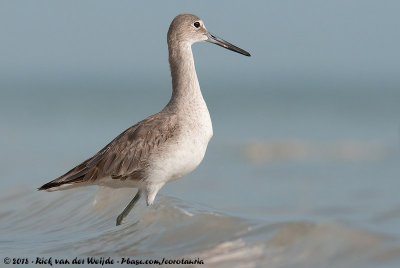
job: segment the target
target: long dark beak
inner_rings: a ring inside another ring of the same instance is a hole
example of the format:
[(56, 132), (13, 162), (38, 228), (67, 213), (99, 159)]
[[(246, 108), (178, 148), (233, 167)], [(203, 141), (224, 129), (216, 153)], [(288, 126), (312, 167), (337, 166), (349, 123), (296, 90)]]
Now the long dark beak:
[(213, 43), (230, 50), (244, 55), (247, 56), (252, 56), (248, 52), (218, 37), (210, 33), (209, 33), (204, 34), (208, 37), (207, 42)]

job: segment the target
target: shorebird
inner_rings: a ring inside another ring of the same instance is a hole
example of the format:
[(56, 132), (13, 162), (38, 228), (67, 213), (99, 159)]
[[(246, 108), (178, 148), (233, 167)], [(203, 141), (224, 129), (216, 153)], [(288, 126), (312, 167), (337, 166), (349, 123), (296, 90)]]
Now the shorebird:
[(170, 69), (172, 78), (172, 95), (170, 101), (160, 112), (150, 116), (124, 131), (96, 154), (58, 178), (43, 185), (37, 190), (55, 191), (90, 185), (108, 186), (114, 188), (127, 187), (138, 188), (137, 194), (117, 218), (116, 225), (121, 224), (142, 195), (146, 196), (147, 205), (151, 205), (157, 193), (165, 183), (173, 181), (184, 176), (194, 170), (201, 162), (205, 154), (208, 143), (213, 134), (212, 124), (209, 112), (201, 92), (195, 68), (191, 46), (195, 43), (204, 41), (212, 43), (250, 57), (249, 53), (208, 32), (203, 22), (199, 17), (189, 14), (181, 14), (174, 18), (169, 28), (167, 36)]

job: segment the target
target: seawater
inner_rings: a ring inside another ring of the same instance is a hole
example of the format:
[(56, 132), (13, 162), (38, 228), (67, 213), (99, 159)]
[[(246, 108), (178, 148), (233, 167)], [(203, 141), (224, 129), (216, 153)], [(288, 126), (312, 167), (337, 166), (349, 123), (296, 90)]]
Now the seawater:
[(135, 189), (114, 190), (95, 186), (59, 192), (37, 192), (36, 188), (89, 157), (126, 128), (163, 107), (170, 96), (169, 84), (153, 82), (150, 86), (129, 80), (97, 79), (48, 80), (10, 81), (2, 83), (0, 103), (0, 176), (1, 180), (0, 203), (0, 257), (26, 258), (35, 262), (37, 257), (70, 260), (92, 257), (121, 261), (123, 257), (135, 260), (204, 260), (204, 267), (398, 267), (400, 263), (400, 234), (399, 159), (400, 93), (394, 89), (343, 81), (331, 88), (332, 83), (290, 84), (284, 81), (256, 83), (244, 91), (245, 85), (225, 85), (215, 89), (215, 83), (201, 83), (214, 125), (214, 135), (202, 164), (191, 175), (163, 187), (151, 208), (141, 200), (122, 226), (115, 226), (116, 217), (135, 194)]

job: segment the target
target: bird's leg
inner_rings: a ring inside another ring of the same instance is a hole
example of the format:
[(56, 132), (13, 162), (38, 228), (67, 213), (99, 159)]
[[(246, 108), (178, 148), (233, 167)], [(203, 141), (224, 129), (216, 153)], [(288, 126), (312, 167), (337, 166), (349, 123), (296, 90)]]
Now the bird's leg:
[(138, 188), (138, 191), (134, 197), (123, 211), (117, 218), (116, 223), (117, 226), (121, 224), (132, 209), (136, 203), (140, 198), (141, 194), (141, 192)]

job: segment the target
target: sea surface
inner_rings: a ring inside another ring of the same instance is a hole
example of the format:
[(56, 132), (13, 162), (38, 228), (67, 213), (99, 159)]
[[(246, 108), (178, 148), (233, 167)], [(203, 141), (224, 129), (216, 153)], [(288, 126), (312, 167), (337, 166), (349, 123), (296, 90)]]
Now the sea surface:
[(135, 193), (135, 189), (112, 190), (95, 186), (57, 192), (38, 192), (36, 188), (64, 173), (98, 151), (122, 131), (149, 115), (159, 111), (168, 101), (170, 94), (169, 76), (133, 78), (129, 76), (116, 77), (96, 74), (79, 74), (65, 77), (61, 75), (2, 79), (0, 88), (0, 267), (29, 267), (25, 265), (4, 265), (4, 258), (27, 258), (31, 267), (38, 257), (47, 260), (51, 257), (70, 260), (89, 257), (110, 258), (116, 262), (128, 257), (132, 260), (200, 260), (205, 263), (200, 267), (400, 267), (400, 83), (370, 78), (364, 78), (283, 76), (239, 80), (232, 78), (198, 77), (213, 120), (214, 134), (204, 160), (194, 172), (163, 187), (150, 208), (141, 200), (121, 226), (115, 226), (115, 219)]

